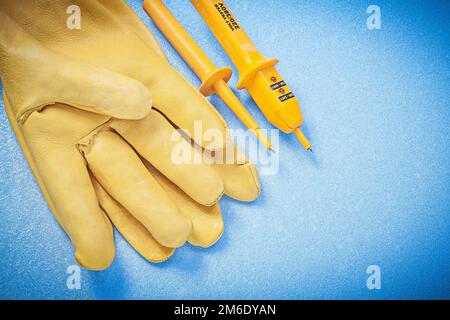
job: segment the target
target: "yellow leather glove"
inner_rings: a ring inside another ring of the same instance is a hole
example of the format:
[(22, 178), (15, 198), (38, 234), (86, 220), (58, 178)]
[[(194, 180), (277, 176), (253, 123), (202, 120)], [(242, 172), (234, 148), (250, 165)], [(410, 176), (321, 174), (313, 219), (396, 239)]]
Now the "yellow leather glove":
[(226, 137), (226, 124), (212, 106), (168, 64), (149, 32), (131, 9), (121, 1), (76, 1), (81, 10), (81, 29), (70, 30), (66, 24), (68, 7), (74, 3), (70, 0), (51, 1), (47, 0), (26, 1), (2, 0), (0, 4), (0, 73), (3, 86), (3, 98), (7, 114), (33, 172), (56, 218), (70, 237), (79, 263), (89, 269), (100, 270), (109, 266), (115, 254), (111, 221), (139, 253), (150, 261), (160, 262), (169, 258), (176, 248), (187, 242), (207, 248), (219, 239), (223, 231), (223, 224), (218, 201), (224, 193), (238, 200), (251, 202), (259, 195), (260, 187), (255, 168), (244, 156), (236, 156), (231, 164), (210, 164), (211, 160), (195, 163), (177, 164), (172, 158), (174, 147), (199, 152), (193, 145), (200, 145), (217, 156), (234, 147), (222, 140), (206, 141), (201, 137), (183, 138), (174, 128), (183, 128), (189, 134), (193, 134), (195, 122), (200, 121), (204, 130), (212, 129)]

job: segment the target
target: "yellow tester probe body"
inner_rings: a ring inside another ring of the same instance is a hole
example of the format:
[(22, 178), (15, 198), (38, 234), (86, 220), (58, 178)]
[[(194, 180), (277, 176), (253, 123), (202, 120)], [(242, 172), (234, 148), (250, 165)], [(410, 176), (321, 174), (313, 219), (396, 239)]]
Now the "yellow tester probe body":
[(239, 71), (238, 89), (246, 88), (269, 122), (285, 133), (290, 133), (294, 132), (304, 148), (311, 151), (311, 145), (300, 130), (303, 121), (298, 100), (275, 68), (279, 60), (267, 58), (261, 55), (224, 2), (220, 0), (190, 0), (195, 7)]
[(221, 98), (247, 127), (251, 130), (264, 145), (267, 149), (271, 149), (271, 143), (262, 132), (255, 121), (228, 86), (227, 83), (231, 77), (233, 71), (229, 68), (217, 68), (189, 34), (171, 13), (161, 0), (145, 0), (143, 4), (144, 9), (163, 34), (201, 80), (202, 84), (198, 90), (205, 96), (209, 96), (217, 93)]

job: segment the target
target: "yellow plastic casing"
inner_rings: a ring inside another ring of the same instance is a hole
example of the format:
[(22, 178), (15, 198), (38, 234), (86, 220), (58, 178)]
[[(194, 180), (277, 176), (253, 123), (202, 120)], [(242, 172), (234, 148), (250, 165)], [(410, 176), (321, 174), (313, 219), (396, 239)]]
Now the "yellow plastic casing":
[(267, 149), (271, 149), (271, 143), (263, 133), (255, 121), (231, 90), (226, 84), (231, 77), (232, 73), (231, 68), (225, 67), (221, 68), (217, 68), (214, 64), (165, 5), (161, 0), (144, 0), (143, 4), (143, 8), (152, 19), (155, 24), (191, 68), (202, 81), (199, 91), (205, 96), (209, 96), (215, 94), (219, 95), (222, 99), (236, 115), (257, 137)]
[(195, 73), (202, 81), (199, 91), (205, 96), (210, 96), (215, 93), (213, 86), (218, 80), (222, 80), (228, 82), (232, 75), (232, 71), (229, 67), (217, 68), (201, 48), (197, 44), (166, 7), (161, 0), (144, 0), (143, 7), (146, 12), (160, 29), (172, 45), (188, 64)]
[(259, 71), (244, 85), (267, 119), (271, 123), (285, 133), (290, 133), (301, 126), (303, 122), (299, 104), (297, 99), (290, 89), (273, 66)]
[(238, 89), (246, 88), (268, 121), (285, 133), (291, 133), (302, 125), (303, 121), (301, 114), (299, 103), (295, 96), (275, 68), (279, 60), (264, 57), (259, 52), (223, 1), (219, 0), (191, 0), (191, 1), (237, 68), (239, 73)]

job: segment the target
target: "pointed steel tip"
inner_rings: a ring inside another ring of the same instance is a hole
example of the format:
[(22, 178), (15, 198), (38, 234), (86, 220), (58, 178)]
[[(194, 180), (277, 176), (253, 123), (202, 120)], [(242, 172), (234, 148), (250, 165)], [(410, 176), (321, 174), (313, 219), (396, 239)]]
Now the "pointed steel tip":
[(306, 150), (312, 153), (314, 153), (312, 149), (313, 148), (309, 148)]
[(276, 152), (271, 146), (268, 150), (272, 152), (272, 153), (276, 153)]

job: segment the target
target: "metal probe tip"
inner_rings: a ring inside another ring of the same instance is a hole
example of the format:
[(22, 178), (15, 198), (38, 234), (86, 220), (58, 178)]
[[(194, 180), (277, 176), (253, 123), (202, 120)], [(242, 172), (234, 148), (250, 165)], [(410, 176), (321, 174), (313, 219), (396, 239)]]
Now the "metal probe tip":
[(301, 131), (300, 128), (296, 128), (294, 131), (295, 134), (298, 139), (301, 143), (305, 150), (312, 152), (311, 145), (307, 139)]

